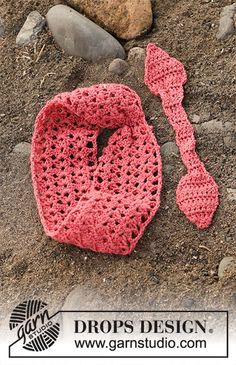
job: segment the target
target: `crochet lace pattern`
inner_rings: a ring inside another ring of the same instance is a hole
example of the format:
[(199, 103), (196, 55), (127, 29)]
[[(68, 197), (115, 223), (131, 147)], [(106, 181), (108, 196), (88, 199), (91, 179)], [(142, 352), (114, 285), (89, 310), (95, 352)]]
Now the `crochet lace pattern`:
[[(47, 235), (60, 242), (69, 243), (95, 251), (125, 255), (132, 251), (160, 205), (160, 197), (162, 177), (159, 147), (152, 132), (152, 128), (147, 124), (138, 95), (127, 86), (116, 84), (101, 84), (58, 95), (48, 102), (38, 115), (32, 142), (31, 167), (34, 191), (42, 224)], [(97, 159), (97, 138), (99, 133), (102, 128), (116, 129), (103, 150), (101, 156)]]
[[(45, 105), (37, 117), (32, 143), (31, 168), (35, 195), (42, 224), (47, 235), (60, 242), (69, 243), (98, 252), (127, 255), (132, 251), (159, 207), (162, 178), (160, 151), (151, 127), (147, 124), (138, 95), (127, 86), (116, 84), (100, 84), (57, 95)], [(181, 178), (177, 188), (177, 203), (188, 219), (200, 228), (205, 228), (210, 224), (218, 203), (218, 187), (199, 159), (195, 150), (195, 142), (193, 128), (182, 106), (184, 94), (183, 85), (187, 79), (183, 64), (153, 44), (148, 44), (145, 65), (145, 83), (154, 94), (161, 97), (164, 111), (176, 133), (176, 140), (183, 162), (187, 169), (187, 174)], [(103, 150), (101, 156), (97, 158), (97, 137), (103, 128), (116, 129)]]
[(176, 194), (178, 206), (185, 214), (192, 223), (196, 224), (198, 228), (206, 228), (211, 222), (214, 213), (218, 205), (218, 187), (214, 180), (206, 170), (203, 164), (199, 159), (195, 150), (195, 142), (193, 128), (182, 105), (184, 94), (183, 85), (187, 79), (183, 64), (174, 58), (172, 58), (164, 51), (155, 45), (150, 43), (147, 48), (147, 56), (145, 62), (145, 83), (154, 94), (161, 97), (164, 111), (169, 121), (176, 133), (176, 143), (179, 148), (182, 160), (187, 169), (187, 174), (182, 177), (178, 185)]

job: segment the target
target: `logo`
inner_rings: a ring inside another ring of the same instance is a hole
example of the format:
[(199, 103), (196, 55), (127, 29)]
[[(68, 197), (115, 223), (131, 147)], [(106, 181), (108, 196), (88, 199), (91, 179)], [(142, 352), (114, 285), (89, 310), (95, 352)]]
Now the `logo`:
[(18, 340), (23, 340), (23, 348), (27, 350), (36, 352), (43, 351), (47, 349), (53, 345), (56, 341), (59, 335), (60, 327), (59, 323), (53, 321), (50, 317), (47, 308), (47, 304), (39, 300), (28, 300), (16, 306), (11, 315), (9, 323), (10, 330), (17, 328), (17, 332)]

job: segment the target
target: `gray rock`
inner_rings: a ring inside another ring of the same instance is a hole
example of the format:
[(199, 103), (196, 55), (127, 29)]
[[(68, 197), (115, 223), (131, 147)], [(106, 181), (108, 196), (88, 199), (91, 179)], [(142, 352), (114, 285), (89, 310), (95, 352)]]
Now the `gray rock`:
[(78, 57), (94, 62), (104, 59), (111, 58), (125, 58), (125, 51), (118, 41), (107, 32), (97, 25), (70, 7), (63, 5), (56, 5), (49, 10), (46, 16), (47, 22), (55, 40), (61, 48), (62, 48), (70, 55)]
[(230, 135), (228, 135), (223, 138), (225, 146), (229, 148), (236, 148), (236, 135), (234, 134)]
[(236, 31), (234, 24), (234, 16), (236, 13), (236, 3), (234, 3), (234, 4), (226, 6), (223, 9), (220, 16), (219, 27), (218, 34), (217, 32), (216, 38), (219, 40), (223, 40), (227, 38), (230, 35), (234, 34)]
[(128, 54), (128, 61), (131, 62), (136, 61), (134, 62), (144, 61), (145, 59), (145, 50), (143, 48), (139, 47), (135, 47), (131, 48)]
[(184, 298), (182, 302), (182, 306), (187, 309), (190, 309), (196, 305), (194, 304), (196, 304), (194, 299), (192, 298), (187, 298), (189, 297), (185, 298)]
[(226, 16), (233, 17), (236, 12), (236, 3), (233, 3), (233, 4), (226, 6), (222, 9), (221, 16)]
[(173, 155), (177, 155), (179, 152), (179, 150), (177, 146), (174, 142), (168, 142), (164, 143), (161, 147), (161, 154), (165, 157), (167, 157)]
[(5, 26), (3, 21), (0, 17), (0, 37), (3, 37), (5, 33)]
[(117, 58), (112, 61), (109, 66), (109, 71), (114, 74), (121, 75), (127, 71), (129, 66), (127, 62), (121, 59)]
[(38, 35), (42, 30), (46, 22), (45, 18), (40, 15), (40, 13), (36, 11), (32, 11), (28, 16), (23, 26), (17, 36), (16, 40), (16, 44), (20, 46), (29, 44), (30, 43), (36, 40)]
[(196, 124), (200, 123), (201, 119), (201, 117), (199, 115), (195, 114), (194, 114), (192, 118), (192, 123)]
[(219, 279), (220, 278), (222, 278), (225, 274), (225, 272), (229, 269), (234, 267), (235, 265), (236, 267), (236, 261), (235, 257), (231, 256), (227, 256), (229, 257), (224, 257), (221, 261), (219, 265), (218, 272)]
[(30, 155), (31, 151), (31, 144), (26, 142), (22, 142), (18, 144), (14, 147), (13, 152), (16, 153), (22, 154), (28, 156)]
[(236, 189), (232, 188), (227, 188), (228, 200), (231, 201), (236, 201)]
[(222, 121), (218, 121), (217, 119), (214, 119), (203, 123), (199, 125), (195, 125), (195, 131), (198, 133), (204, 132), (205, 133), (218, 133), (223, 131), (224, 127)]

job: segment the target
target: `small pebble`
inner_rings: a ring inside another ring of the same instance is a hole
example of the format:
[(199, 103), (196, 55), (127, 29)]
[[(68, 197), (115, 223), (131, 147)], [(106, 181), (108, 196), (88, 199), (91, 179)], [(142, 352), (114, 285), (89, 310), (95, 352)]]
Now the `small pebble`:
[(145, 50), (143, 48), (139, 47), (134, 47), (132, 48), (131, 48), (128, 54), (128, 61), (130, 62), (134, 62), (132, 61), (136, 62), (143, 61), (145, 60)]
[(236, 189), (232, 188), (227, 188), (227, 191), (228, 197), (227, 197), (229, 201), (236, 201)]
[(182, 304), (184, 308), (191, 309), (195, 304), (195, 300), (192, 298), (185, 298), (184, 300), (183, 298)]
[(161, 147), (161, 154), (165, 157), (172, 156), (170, 155), (175, 155), (179, 154), (179, 150), (177, 146), (174, 142), (168, 142), (164, 143)]
[(121, 75), (125, 73), (128, 69), (129, 66), (127, 62), (121, 59), (117, 58), (112, 61), (109, 66), (109, 72), (110, 72), (117, 75)]
[(23, 26), (17, 36), (16, 40), (16, 44), (19, 46), (26, 45), (36, 40), (38, 35), (42, 30), (45, 25), (46, 21), (44, 17), (42, 17), (38, 11), (32, 11), (28, 16)]
[(218, 133), (223, 131), (224, 127), (222, 121), (218, 121), (217, 119), (214, 119), (200, 124), (199, 125), (195, 125), (195, 131), (198, 133), (204, 132), (209, 133)]
[(236, 3), (229, 5), (224, 7), (220, 15), (219, 28), (216, 38), (219, 40), (223, 40), (225, 39), (236, 32), (236, 30), (234, 24), (234, 16), (236, 13)]
[(219, 279), (220, 278), (222, 278), (225, 274), (227, 270), (236, 266), (236, 261), (235, 257), (231, 256), (227, 256), (229, 257), (224, 257), (221, 261), (219, 265), (218, 272)]
[(31, 152), (31, 144), (26, 142), (22, 142), (18, 144), (14, 147), (13, 152), (15, 153), (19, 153), (23, 155), (29, 156)]

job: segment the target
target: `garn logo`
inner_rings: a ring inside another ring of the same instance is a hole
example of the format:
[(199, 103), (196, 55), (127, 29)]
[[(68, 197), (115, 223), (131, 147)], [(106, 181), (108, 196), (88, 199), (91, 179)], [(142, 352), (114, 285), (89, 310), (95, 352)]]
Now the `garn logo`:
[(48, 312), (46, 308), (47, 304), (39, 300), (28, 300), (16, 306), (11, 315), (9, 323), (10, 331), (17, 327), (17, 332), (18, 340), (23, 340), (23, 348), (32, 351), (36, 351), (36, 352), (45, 350), (52, 346), (56, 341), (59, 335), (60, 327), (59, 323), (54, 323), (50, 318)]

